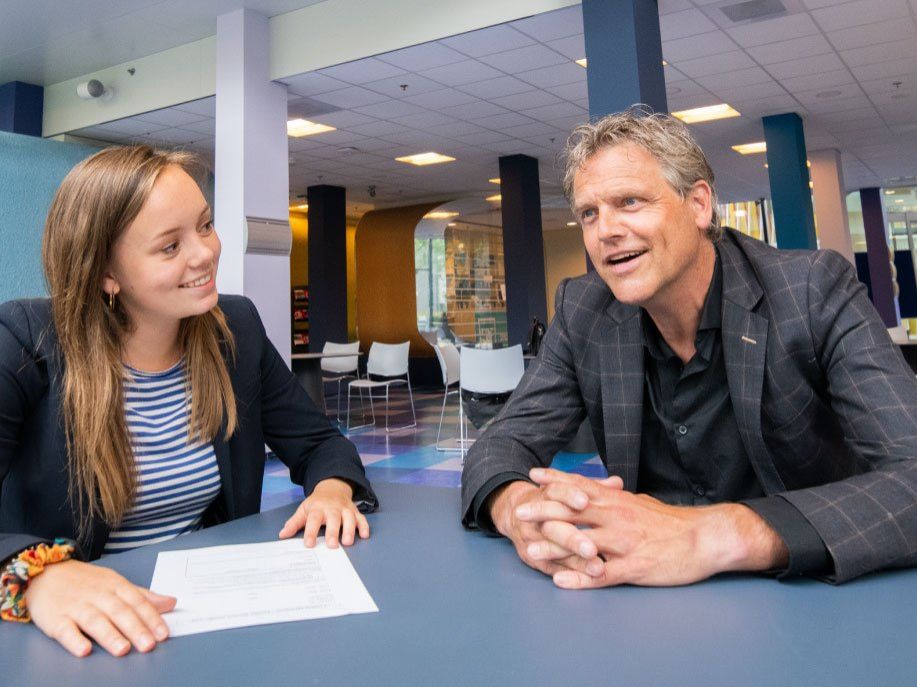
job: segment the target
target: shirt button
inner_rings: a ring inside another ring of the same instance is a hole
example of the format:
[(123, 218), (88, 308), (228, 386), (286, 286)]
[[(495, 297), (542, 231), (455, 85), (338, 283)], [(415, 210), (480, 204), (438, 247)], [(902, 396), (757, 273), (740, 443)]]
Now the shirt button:
[(683, 424), (677, 427), (677, 430), (679, 434), (683, 435), (687, 434), (688, 430), (686, 426)]
[(706, 490), (701, 486), (695, 486), (694, 491), (694, 493), (698, 496), (702, 497), (706, 494)]

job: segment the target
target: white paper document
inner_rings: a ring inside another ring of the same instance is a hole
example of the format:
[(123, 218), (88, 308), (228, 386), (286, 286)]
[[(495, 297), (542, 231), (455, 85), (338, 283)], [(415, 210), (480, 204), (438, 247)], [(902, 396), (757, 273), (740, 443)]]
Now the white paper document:
[(150, 588), (157, 593), (176, 596), (176, 610), (163, 615), (172, 637), (239, 627), (379, 611), (342, 548), (328, 549), (322, 537), (313, 549), (305, 548), (301, 538), (297, 538), (253, 544), (233, 545), (164, 552), (159, 552)]

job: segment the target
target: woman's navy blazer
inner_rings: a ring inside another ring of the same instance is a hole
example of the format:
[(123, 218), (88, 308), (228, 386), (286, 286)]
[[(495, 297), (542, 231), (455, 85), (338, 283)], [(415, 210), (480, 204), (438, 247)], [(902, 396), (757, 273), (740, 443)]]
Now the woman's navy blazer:
[[(310, 398), (270, 342), (253, 303), (243, 296), (221, 296), (219, 302), (236, 342), (236, 359), (227, 358), (238, 414), (238, 428), (228, 442), (221, 433), (213, 440), (221, 481), (221, 492), (204, 515), (205, 526), (259, 512), (265, 460), (266, 443), (290, 469), (291, 479), (309, 495), (319, 481), (332, 477), (343, 478), (354, 486), (354, 499), (367, 511), (378, 505), (354, 445), (342, 436)], [(48, 299), (10, 301), (0, 305), (0, 561), (35, 542), (60, 537), (76, 539), (76, 520), (68, 489), (67, 455), (61, 403), (62, 397), (63, 363)], [(94, 521), (88, 538), (81, 541), (87, 559), (100, 556), (111, 529), (105, 522)]]

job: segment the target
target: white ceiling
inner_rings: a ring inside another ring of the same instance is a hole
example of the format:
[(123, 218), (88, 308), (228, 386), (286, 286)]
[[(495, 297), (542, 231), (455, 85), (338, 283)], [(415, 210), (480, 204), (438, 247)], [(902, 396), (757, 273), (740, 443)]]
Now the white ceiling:
[[(380, 206), (433, 198), (496, 193), (487, 179), (498, 175), (498, 156), (520, 152), (540, 159), (544, 204), (563, 209), (555, 159), (569, 130), (589, 116), (585, 71), (572, 61), (584, 56), (582, 14), (576, 6), (285, 79), (290, 92), (290, 114), (333, 125), (338, 131), (290, 141), (291, 199), (316, 182), (346, 186), (349, 201)], [(808, 149), (833, 147), (841, 150), (847, 188), (906, 183), (917, 171), (917, 0), (783, 0), (791, 12), (775, 19), (732, 25), (718, 9), (723, 0), (659, 0), (666, 82), (671, 111), (726, 101), (741, 112), (743, 117), (691, 126), (715, 169), (722, 199), (745, 200), (769, 195), (764, 155), (740, 157), (729, 146), (763, 139), (761, 116), (794, 110), (803, 116)], [(72, 133), (103, 141), (136, 141), (185, 146), (213, 155), (213, 98), (77, 131)], [(457, 157), (457, 162), (420, 168), (393, 161), (396, 156), (433, 150)]]
[(216, 16), (245, 6), (269, 17), (316, 4), (323, 0), (115, 0), (0, 0), (0, 84), (15, 80), (46, 86), (216, 34)]

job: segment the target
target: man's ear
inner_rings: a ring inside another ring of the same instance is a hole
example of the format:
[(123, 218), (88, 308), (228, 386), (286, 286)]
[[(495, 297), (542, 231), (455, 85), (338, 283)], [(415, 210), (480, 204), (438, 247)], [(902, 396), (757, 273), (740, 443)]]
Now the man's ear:
[(697, 180), (688, 193), (686, 199), (687, 206), (690, 212), (698, 229), (703, 231), (707, 229), (711, 223), (714, 209), (712, 204), (713, 200), (713, 194), (710, 186), (705, 180)]

